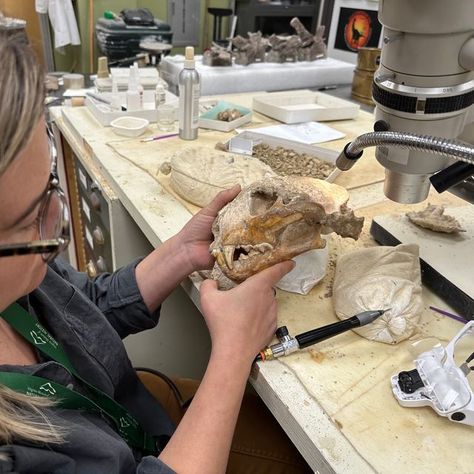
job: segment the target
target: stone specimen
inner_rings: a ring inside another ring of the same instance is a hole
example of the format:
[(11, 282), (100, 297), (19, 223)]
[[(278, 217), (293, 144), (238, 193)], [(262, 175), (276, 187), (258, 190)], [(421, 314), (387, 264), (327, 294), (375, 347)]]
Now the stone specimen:
[(334, 184), (312, 178), (292, 177), (273, 177), (258, 181), (243, 189), (239, 195), (219, 212), (212, 229), (215, 239), (209, 248), (216, 260), (217, 271), (213, 275), (218, 275), (220, 270), (226, 277), (235, 282), (241, 282), (252, 275), (270, 266), (312, 249), (325, 248), (326, 242), (320, 234), (333, 231), (344, 237), (358, 238), (361, 232), (364, 218), (355, 217), (353, 212), (347, 206), (349, 195), (346, 189)]
[(230, 122), (235, 120), (243, 116), (243, 115), (239, 110), (234, 108), (235, 109), (228, 109), (224, 110), (217, 115), (217, 119), (221, 121), (225, 121)]
[(211, 66), (232, 66), (232, 55), (230, 51), (223, 47), (214, 43), (213, 42), (211, 48), (207, 50), (203, 53), (203, 57), (202, 61), (204, 65)]
[(245, 38), (239, 35), (232, 39), (232, 45), (237, 49), (234, 53), (235, 59), (235, 63), (241, 65), (248, 65), (257, 62), (265, 62), (265, 53), (268, 46), (268, 40), (262, 37), (262, 33), (259, 31), (255, 33), (248, 33), (248, 39)]
[(160, 166), (160, 171), (164, 174), (170, 174), (170, 184), (173, 190), (182, 198), (198, 206), (203, 207), (209, 203), (220, 190), (229, 188), (236, 184), (246, 186), (267, 176), (272, 176), (276, 175), (270, 168), (259, 160), (249, 156), (218, 151), (210, 148), (202, 147), (184, 148), (173, 155), (169, 161)]
[(298, 60), (298, 52), (301, 46), (301, 41), (299, 37), (295, 35), (289, 36), (282, 36), (273, 34), (268, 40), (271, 47), (271, 50), (267, 54), (267, 62), (274, 62), (278, 63), (293, 62)]
[(307, 176), (320, 179), (326, 179), (335, 168), (333, 164), (323, 161), (304, 153), (300, 154), (292, 150), (281, 147), (272, 148), (267, 144), (258, 144), (253, 147), (253, 155), (272, 168), (277, 174), (285, 176)]
[(340, 319), (345, 319), (363, 311), (381, 309), (389, 310), (374, 322), (363, 327), (354, 329), (358, 334), (368, 339), (389, 344), (395, 344), (413, 335), (418, 327), (423, 308), (421, 277), (418, 246), (413, 244), (403, 244), (395, 247), (379, 246), (369, 248), (359, 249), (341, 256), (337, 262), (336, 273), (332, 290), (333, 296), (332, 300), (335, 312)]
[(436, 232), (451, 233), (457, 233), (466, 231), (457, 220), (457, 219), (451, 216), (444, 214), (445, 208), (443, 205), (432, 205), (428, 203), (427, 207), (424, 210), (416, 212), (415, 211), (406, 213), (406, 215), (411, 222), (418, 226), (429, 229)]
[(294, 17), (289, 24), (295, 29), (300, 40), (300, 47), (298, 51), (298, 56), (297, 60), (304, 61), (313, 61), (327, 56), (327, 50), (323, 36), (326, 27), (322, 25), (318, 27), (314, 36), (307, 30), (297, 17)]

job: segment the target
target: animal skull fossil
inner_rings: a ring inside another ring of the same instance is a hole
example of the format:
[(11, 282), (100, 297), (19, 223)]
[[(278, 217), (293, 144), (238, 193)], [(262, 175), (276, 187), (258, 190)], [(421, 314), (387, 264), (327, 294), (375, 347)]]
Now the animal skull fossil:
[(216, 264), (225, 276), (234, 281), (239, 282), (260, 271), (279, 262), (290, 259), (299, 254), (312, 249), (325, 248), (326, 242), (321, 237), (321, 232), (326, 233), (333, 231), (344, 237), (358, 238), (363, 227), (363, 218), (356, 217), (346, 204), (349, 197), (347, 190), (337, 185), (309, 177), (272, 177), (264, 180), (257, 181), (241, 191), (239, 195), (219, 212), (212, 229), (215, 239), (210, 248), (211, 253), (216, 259)]

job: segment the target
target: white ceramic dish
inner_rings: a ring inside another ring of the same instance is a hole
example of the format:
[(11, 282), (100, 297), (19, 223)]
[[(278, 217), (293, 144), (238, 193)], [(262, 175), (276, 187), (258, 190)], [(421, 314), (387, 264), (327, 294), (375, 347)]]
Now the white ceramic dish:
[(125, 116), (116, 119), (111, 122), (111, 126), (116, 134), (128, 137), (137, 137), (144, 133), (149, 125), (149, 121), (145, 119), (136, 117), (129, 116)]
[(337, 120), (352, 119), (357, 116), (359, 109), (359, 105), (348, 101), (319, 92), (305, 91), (299, 91), (294, 93), (282, 92), (270, 93), (263, 95), (257, 96), (253, 98), (253, 109), (263, 114), (288, 124), (298, 123), (312, 121), (332, 121)]

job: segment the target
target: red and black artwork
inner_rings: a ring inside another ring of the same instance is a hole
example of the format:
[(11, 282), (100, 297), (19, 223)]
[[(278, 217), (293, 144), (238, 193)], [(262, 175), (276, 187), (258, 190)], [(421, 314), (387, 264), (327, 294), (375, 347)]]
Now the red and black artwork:
[(334, 47), (344, 51), (357, 52), (360, 47), (378, 47), (380, 39), (381, 31), (382, 27), (377, 18), (377, 11), (349, 8), (341, 8), (340, 12)]

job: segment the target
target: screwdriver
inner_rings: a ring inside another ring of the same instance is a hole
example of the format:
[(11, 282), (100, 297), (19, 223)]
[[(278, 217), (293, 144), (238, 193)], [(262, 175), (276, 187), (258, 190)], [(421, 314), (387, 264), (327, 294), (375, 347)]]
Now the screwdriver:
[(275, 333), (280, 342), (265, 348), (256, 356), (255, 361), (260, 361), (271, 360), (291, 353), (322, 341), (347, 331), (373, 322), (386, 312), (390, 310), (391, 309), (380, 310), (364, 311), (347, 319), (305, 332), (295, 336), (291, 337), (286, 326), (279, 327)]

